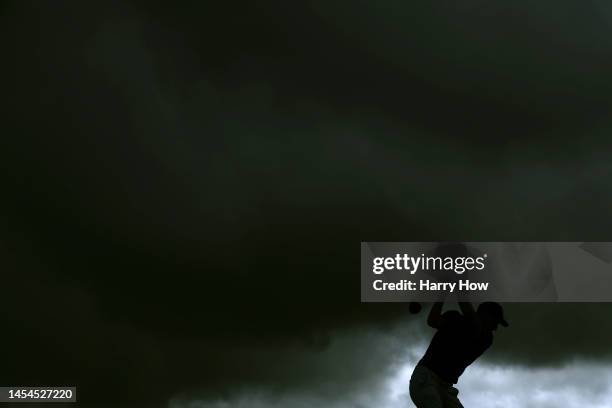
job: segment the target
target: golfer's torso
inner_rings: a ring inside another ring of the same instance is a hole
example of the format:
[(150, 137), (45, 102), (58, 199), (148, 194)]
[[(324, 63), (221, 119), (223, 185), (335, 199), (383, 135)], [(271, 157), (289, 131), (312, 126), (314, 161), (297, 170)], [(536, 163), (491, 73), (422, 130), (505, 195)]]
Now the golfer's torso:
[(419, 363), (430, 369), (446, 382), (453, 384), (457, 383), (459, 377), (468, 366), (488, 349), (492, 343), (492, 335), (490, 332), (480, 333), (474, 331), (465, 317), (457, 312), (447, 312), (443, 315), (449, 322), (441, 329), (436, 332), (424, 356)]

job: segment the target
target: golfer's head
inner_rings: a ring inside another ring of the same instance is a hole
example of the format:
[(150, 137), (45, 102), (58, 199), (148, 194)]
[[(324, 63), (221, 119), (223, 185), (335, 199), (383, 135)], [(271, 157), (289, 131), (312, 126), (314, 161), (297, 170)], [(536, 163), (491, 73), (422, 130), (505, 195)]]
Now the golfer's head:
[(483, 302), (478, 307), (477, 312), (481, 319), (486, 329), (494, 331), (500, 324), (505, 327), (508, 327), (508, 323), (505, 319), (502, 306), (495, 302)]

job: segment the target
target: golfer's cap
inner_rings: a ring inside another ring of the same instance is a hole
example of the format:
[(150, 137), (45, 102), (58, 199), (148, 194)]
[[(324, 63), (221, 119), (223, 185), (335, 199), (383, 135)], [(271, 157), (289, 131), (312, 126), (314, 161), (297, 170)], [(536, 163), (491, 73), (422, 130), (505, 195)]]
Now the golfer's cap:
[(478, 309), (485, 311), (496, 318), (499, 324), (500, 324), (504, 327), (508, 327), (509, 325), (505, 319), (502, 306), (498, 303), (494, 302), (484, 302), (479, 305)]

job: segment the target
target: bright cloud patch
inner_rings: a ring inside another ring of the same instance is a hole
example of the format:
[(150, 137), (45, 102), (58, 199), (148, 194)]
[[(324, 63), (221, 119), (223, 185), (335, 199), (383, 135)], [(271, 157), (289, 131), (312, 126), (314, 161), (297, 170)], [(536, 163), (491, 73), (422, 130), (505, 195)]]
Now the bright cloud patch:
[[(457, 386), (460, 391), (459, 397), (466, 408), (484, 407), (491, 408), (551, 408), (555, 407), (580, 408), (587, 406), (594, 408), (608, 408), (612, 400), (612, 366), (595, 364), (582, 361), (574, 361), (555, 368), (532, 368), (524, 366), (499, 365), (476, 363), (467, 369)], [(409, 380), (414, 366), (426, 347), (422, 344), (406, 351), (401, 360), (394, 364), (396, 368), (391, 376), (368, 389), (354, 392), (350, 395), (311, 394), (307, 392), (278, 395), (266, 392), (252, 392), (213, 401), (185, 400), (172, 402), (169, 408), (310, 408), (316, 406), (332, 408), (414, 408), (408, 393)]]

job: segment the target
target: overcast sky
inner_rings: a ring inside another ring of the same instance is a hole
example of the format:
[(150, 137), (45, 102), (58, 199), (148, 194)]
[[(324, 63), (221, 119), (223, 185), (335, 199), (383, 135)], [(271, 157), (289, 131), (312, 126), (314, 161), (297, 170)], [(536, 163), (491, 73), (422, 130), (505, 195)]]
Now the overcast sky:
[[(429, 336), (422, 321), (407, 315), (405, 305), (359, 303), (359, 241), (612, 241), (610, 140), (612, 95), (612, 10), (602, 1), (428, 2), (366, 1), (253, 2), (202, 4), (198, 2), (28, 1), (1, 2), (2, 89), (8, 103), (2, 123), (0, 230), (0, 265), (7, 290), (0, 299), (6, 331), (1, 344), (8, 351), (1, 375), (3, 384), (77, 384), (82, 405), (107, 406), (188, 407), (278, 406), (401, 407), (406, 400), (407, 376)], [(466, 406), (489, 406), (493, 389), (505, 406), (595, 405), (609, 397), (611, 309), (607, 304), (582, 305), (507, 305), (512, 328), (502, 331), (486, 361), (467, 372), (459, 387)]]
[[(612, 400), (612, 368), (609, 363), (583, 361), (578, 359), (567, 361), (553, 367), (530, 367), (510, 362), (500, 363), (478, 362), (468, 368), (458, 384), (460, 400), (465, 407), (492, 407), (496, 408), (519, 407), (554, 407), (563, 406), (574, 408), (587, 406), (600, 408), (609, 407)], [(361, 385), (347, 392), (334, 392), (333, 379), (329, 378), (329, 383), (324, 391), (314, 387), (309, 389), (283, 393), (277, 393), (263, 389), (244, 390), (234, 395), (219, 398), (177, 397), (170, 404), (170, 408), (305, 408), (315, 406), (322, 406), (334, 408), (363, 408), (367, 407), (396, 408), (414, 407), (408, 393), (408, 386), (411, 373), (425, 348), (425, 343), (408, 347), (386, 368), (377, 370), (373, 376), (377, 379), (366, 386)], [(363, 365), (361, 374), (364, 378), (370, 376), (369, 367)], [(389, 339), (383, 337), (376, 340), (389, 346)], [(333, 347), (325, 353), (332, 354), (339, 352)]]

